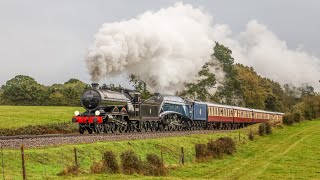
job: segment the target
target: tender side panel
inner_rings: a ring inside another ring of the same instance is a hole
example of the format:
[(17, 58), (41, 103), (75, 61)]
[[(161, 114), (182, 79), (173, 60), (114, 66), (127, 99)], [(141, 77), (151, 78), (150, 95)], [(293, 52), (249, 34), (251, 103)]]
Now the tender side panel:
[(195, 120), (206, 121), (207, 119), (207, 106), (206, 104), (200, 103), (195, 102), (194, 105), (193, 120)]
[(150, 119), (158, 119), (158, 116), (159, 106), (154, 104), (141, 104), (140, 109), (140, 113), (141, 119), (145, 120)]

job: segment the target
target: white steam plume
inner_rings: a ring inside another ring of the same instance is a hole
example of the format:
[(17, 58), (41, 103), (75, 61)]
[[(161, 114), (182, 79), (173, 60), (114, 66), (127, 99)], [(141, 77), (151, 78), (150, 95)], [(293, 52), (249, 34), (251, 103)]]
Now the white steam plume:
[(96, 35), (94, 45), (89, 51), (87, 59), (87, 65), (93, 81), (99, 81), (102, 77), (117, 75), (124, 71), (129, 74), (134, 74), (147, 83), (154, 90), (162, 92), (173, 92), (178, 89), (182, 89), (184, 82), (191, 82), (206, 61), (210, 60), (213, 46), (212, 35), (211, 17), (203, 13), (200, 9), (196, 9), (189, 5), (179, 3), (172, 7), (162, 9), (156, 12), (147, 12), (131, 20), (114, 23), (105, 23)]
[(98, 81), (105, 77), (110, 77), (124, 73), (137, 75), (150, 86), (154, 90), (171, 93), (178, 90), (181, 91), (185, 82), (190, 82), (194, 81), (196, 75), (203, 65), (209, 60), (213, 50), (214, 42), (217, 41), (227, 46), (232, 50), (235, 61), (249, 66), (253, 66), (258, 73), (281, 83), (291, 83), (298, 86), (304, 83), (312, 85), (317, 89), (320, 76), (320, 59), (300, 50), (289, 49), (284, 41), (281, 40), (265, 26), (254, 20), (248, 23), (245, 31), (237, 35), (233, 35), (229, 26), (221, 24), (213, 24), (212, 17), (208, 15), (201, 10), (181, 3), (178, 3), (172, 7), (153, 12), (147, 12), (132, 20), (104, 24), (95, 36), (95, 40), (93, 46), (89, 50), (86, 62), (93, 81)]
[(279, 38), (264, 25), (260, 24), (254, 19), (247, 24), (245, 31), (233, 38), (229, 27), (225, 25), (215, 25), (215, 39), (231, 48), (236, 62), (254, 67), (257, 72), (263, 76), (279, 82), (283, 84), (289, 83), (298, 86), (305, 84), (313, 85), (317, 89), (319, 90), (320, 69), (320, 59), (307, 53), (299, 48), (295, 49), (289, 49), (285, 41), (280, 40)]

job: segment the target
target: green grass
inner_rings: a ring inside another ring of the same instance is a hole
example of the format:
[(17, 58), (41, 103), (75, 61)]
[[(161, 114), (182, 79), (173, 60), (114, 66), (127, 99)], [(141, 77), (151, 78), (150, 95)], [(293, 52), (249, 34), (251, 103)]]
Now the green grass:
[(31, 125), (40, 125), (54, 123), (71, 122), (71, 118), (76, 110), (83, 111), (83, 108), (79, 107), (74, 107), (52, 106), (0, 106), (0, 129), (5, 128), (17, 128), (26, 126)]
[[(203, 135), (192, 135), (181, 137), (162, 138), (146, 140), (120, 141), (114, 142), (98, 142), (90, 144), (68, 145), (54, 147), (27, 149), (25, 152), (26, 158), (27, 174), (29, 179), (66, 179), (103, 179), (107, 178), (114, 179), (150, 179), (151, 177), (136, 175), (129, 176), (125, 175), (97, 174), (93, 175), (89, 173), (90, 166), (93, 161), (100, 160), (103, 151), (108, 150), (112, 150), (118, 155), (125, 150), (132, 149), (144, 159), (147, 153), (155, 153), (159, 155), (161, 150), (163, 151), (164, 161), (171, 169), (168, 175), (159, 179), (250, 179), (318, 179), (320, 176), (320, 149), (319, 145), (320, 141), (320, 121), (305, 121), (290, 127), (277, 128), (272, 135), (261, 137), (256, 136), (256, 140), (252, 142), (247, 139), (248, 128), (241, 130), (228, 133), (215, 133)], [(227, 156), (223, 159), (202, 163), (194, 163), (194, 145), (197, 143), (205, 143), (212, 139), (216, 139), (222, 136), (229, 136), (233, 138), (237, 141), (237, 153), (232, 156)], [(21, 179), (21, 162), (19, 150), (4, 150), (5, 174), (7, 179)], [(78, 149), (79, 159), (83, 173), (77, 176), (71, 176), (61, 177), (55, 175), (67, 165), (73, 163), (73, 150), (74, 146)], [(179, 163), (180, 148), (185, 147), (186, 159), (186, 166), (180, 166)], [(241, 143), (238, 143), (239, 131), (241, 138)], [(252, 128), (256, 131), (256, 126)]]

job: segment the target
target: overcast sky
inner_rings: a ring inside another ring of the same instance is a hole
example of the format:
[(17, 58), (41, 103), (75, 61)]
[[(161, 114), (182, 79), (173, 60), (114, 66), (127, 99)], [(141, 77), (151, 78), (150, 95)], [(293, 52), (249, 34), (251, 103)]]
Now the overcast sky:
[[(93, 41), (93, 37), (103, 23), (120, 21), (132, 18), (148, 10), (156, 10), (173, 5), (178, 1), (170, 0), (159, 0), (155, 1), (147, 0), (119, 0), (115, 1), (97, 0), (19, 0), (0, 0), (0, 85), (4, 84), (8, 80), (19, 74), (32, 76), (39, 82), (46, 85), (64, 82), (71, 78), (77, 78), (90, 84), (90, 77), (85, 66), (84, 59), (88, 48)], [(290, 48), (302, 48), (310, 54), (320, 57), (320, 22), (318, 18), (320, 14), (320, 1), (312, 0), (305, 1), (289, 0), (244, 0), (240, 1), (222, 0), (195, 0), (182, 2), (191, 4), (195, 7), (201, 7), (208, 13), (212, 15), (215, 23), (228, 24), (235, 34), (243, 31), (248, 21), (255, 19), (265, 25), (281, 39), (287, 42)]]

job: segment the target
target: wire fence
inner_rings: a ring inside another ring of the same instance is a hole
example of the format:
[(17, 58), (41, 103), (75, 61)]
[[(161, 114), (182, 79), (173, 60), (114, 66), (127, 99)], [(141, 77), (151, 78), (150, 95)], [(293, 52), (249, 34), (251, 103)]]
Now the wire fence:
[[(69, 147), (67, 148), (52, 147), (48, 148), (44, 147), (42, 148), (38, 148), (26, 149), (22, 144), (20, 150), (3, 149), (0, 143), (1, 148), (0, 155), (0, 168), (1, 178), (5, 180), (18, 179), (52, 179), (60, 176), (63, 178), (61, 175), (64, 170), (69, 167), (75, 166), (79, 167), (87, 173), (90, 173), (90, 168), (94, 162), (102, 161), (102, 155), (107, 149), (103, 147), (92, 147), (90, 152), (84, 148)], [(168, 160), (171, 165), (172, 161), (173, 163), (182, 165), (186, 162), (191, 162), (190, 153), (187, 148), (182, 148), (173, 153), (165, 150), (161, 150), (156, 154), (162, 159), (162, 163), (164, 158)]]
[[(89, 148), (79, 145), (72, 146), (50, 147), (32, 148), (28, 149), (21, 145), (21, 149), (3, 149), (0, 142), (0, 174), (1, 179), (55, 179), (60, 177), (63, 178), (61, 175), (64, 170), (69, 167), (77, 166), (87, 174), (91, 173), (90, 169), (94, 162), (98, 162), (102, 161), (103, 153), (107, 151), (110, 147), (102, 145), (96, 146), (93, 145)], [(161, 144), (157, 144), (152, 151), (161, 158), (162, 162), (167, 165), (171, 164), (182, 165), (186, 163), (193, 163), (195, 159), (195, 147), (167, 147)], [(246, 134), (234, 133), (231, 137), (236, 144), (240, 144), (245, 143), (248, 138)], [(117, 156), (118, 162), (120, 164), (120, 153), (127, 149), (122, 149), (114, 152)], [(137, 154), (146, 154), (141, 152)], [(140, 158), (145, 159), (145, 156)]]

